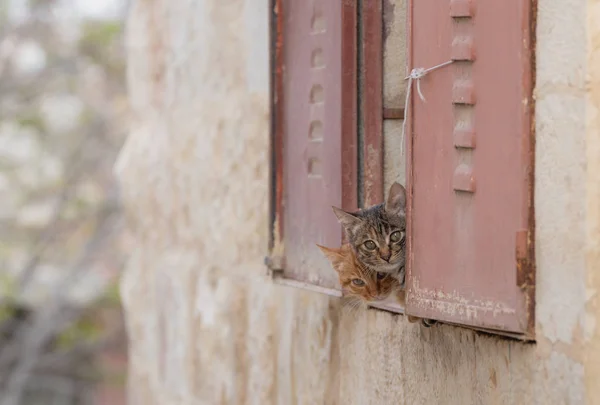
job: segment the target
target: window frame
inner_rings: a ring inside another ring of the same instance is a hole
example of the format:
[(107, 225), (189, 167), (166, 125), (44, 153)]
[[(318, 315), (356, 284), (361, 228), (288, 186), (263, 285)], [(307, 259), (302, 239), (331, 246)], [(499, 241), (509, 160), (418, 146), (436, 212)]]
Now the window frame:
[[(404, 119), (404, 108), (384, 108), (383, 81), (383, 1), (375, 3), (380, 7), (364, 6), (359, 12), (357, 2), (345, 0), (342, 4), (342, 104), (341, 108), (342, 146), (342, 209), (352, 210), (382, 202), (384, 195), (384, 169), (383, 122), (387, 119)], [(285, 32), (282, 12), (286, 0), (271, 0), (271, 97), (270, 188), (269, 255), (264, 259), (269, 273), (275, 283), (304, 289), (337, 297), (343, 295), (339, 289), (326, 287), (290, 277), (286, 272), (284, 241), (285, 223), (284, 130), (284, 83), (285, 65), (284, 60)], [(516, 249), (518, 281), (528, 288), (528, 329), (523, 333), (515, 333), (444, 320), (440, 322), (525, 341), (534, 340), (535, 270), (533, 242), (520, 238)], [(407, 255), (407, 301), (409, 299), (412, 275), (412, 211), (414, 174), (412, 160), (413, 155), (412, 116), (406, 122), (405, 150), (407, 157), (406, 165), (407, 213)], [(407, 66), (413, 66), (413, 7), (416, 0), (407, 0)], [(528, 231), (530, 238), (534, 235), (533, 210), (533, 169), (534, 155), (532, 147), (529, 155), (531, 166), (529, 195), (530, 219)], [(530, 10), (532, 19), (529, 31), (531, 48), (531, 88), (534, 88), (535, 60), (534, 42), (535, 28), (534, 10)], [(371, 305), (377, 308), (399, 314), (417, 315), (407, 303), (407, 310), (399, 305)], [(470, 0), (451, 0), (451, 7), (464, 7), (472, 5)], [(359, 42), (357, 29), (359, 15), (362, 23), (362, 37)], [(533, 116), (533, 98), (530, 97), (531, 112)], [(363, 65), (359, 73), (359, 56)]]

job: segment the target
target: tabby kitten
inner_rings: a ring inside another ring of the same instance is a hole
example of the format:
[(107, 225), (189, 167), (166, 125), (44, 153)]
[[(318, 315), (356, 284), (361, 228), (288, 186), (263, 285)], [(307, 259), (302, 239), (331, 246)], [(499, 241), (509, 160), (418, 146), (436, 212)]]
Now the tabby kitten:
[(350, 244), (353, 248), (359, 261), (372, 271), (393, 275), (404, 287), (405, 269), (405, 248), (406, 240), (405, 236), (406, 220), (406, 192), (403, 186), (396, 182), (391, 187), (386, 202), (354, 213), (347, 212), (333, 206), (333, 210), (344, 229)]
[(327, 248), (323, 246), (317, 245), (329, 260), (333, 268), (338, 274), (340, 284), (346, 297), (357, 298), (365, 302), (379, 301), (387, 298), (392, 291), (396, 290), (400, 287), (398, 281), (388, 273), (384, 273), (371, 271), (361, 264), (357, 259), (354, 251), (349, 244), (345, 244), (338, 249)]

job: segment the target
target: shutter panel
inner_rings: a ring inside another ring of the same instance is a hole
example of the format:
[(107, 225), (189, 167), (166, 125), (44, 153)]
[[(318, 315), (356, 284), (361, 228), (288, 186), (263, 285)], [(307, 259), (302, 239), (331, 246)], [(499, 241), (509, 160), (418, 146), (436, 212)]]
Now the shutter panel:
[(273, 152), (274, 165), (273, 238), (270, 265), (276, 281), (339, 295), (337, 276), (315, 244), (338, 248), (342, 240), (342, 230), (330, 206), (337, 206), (349, 210), (356, 209), (356, 38), (356, 6), (336, 1), (315, 2), (286, 0), (277, 0), (275, 7), (275, 27), (274, 44), (276, 52), (274, 69)]
[(427, 102), (420, 101), (414, 84), (408, 142), (409, 203), (409, 273), (407, 297), (407, 313), (422, 317), (529, 336), (533, 334), (534, 281), (533, 246), (533, 164), (534, 142), (531, 120), (533, 111), (532, 94), (532, 15), (531, 2), (523, 0), (483, 1), (455, 0), (410, 0), (411, 66), (427, 68), (454, 59), (454, 63), (431, 73), (421, 80), (421, 90)]

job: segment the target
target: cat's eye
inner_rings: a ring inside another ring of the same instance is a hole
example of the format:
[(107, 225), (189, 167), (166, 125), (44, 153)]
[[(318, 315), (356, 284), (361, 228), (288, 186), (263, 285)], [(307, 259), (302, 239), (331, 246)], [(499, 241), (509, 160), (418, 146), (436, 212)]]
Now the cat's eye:
[(377, 272), (377, 279), (381, 280), (385, 278), (387, 275), (387, 273), (385, 273)]
[(357, 278), (353, 279), (352, 278), (352, 283), (357, 286), (364, 286), (365, 284), (366, 283), (362, 280)]
[(402, 232), (400, 231), (394, 231), (390, 236), (390, 240), (393, 242), (397, 242), (401, 240), (402, 238)]
[(365, 242), (364, 241), (364, 245), (366, 249), (370, 250), (374, 250), (376, 247), (375, 241), (369, 240)]

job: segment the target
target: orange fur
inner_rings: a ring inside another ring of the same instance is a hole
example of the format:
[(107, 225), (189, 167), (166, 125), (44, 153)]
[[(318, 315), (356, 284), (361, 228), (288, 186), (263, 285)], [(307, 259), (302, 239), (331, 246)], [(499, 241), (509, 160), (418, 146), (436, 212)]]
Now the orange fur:
[[(328, 248), (320, 245), (317, 245), (328, 259), (334, 269), (338, 274), (344, 297), (357, 298), (364, 302), (369, 302), (385, 299), (393, 291), (395, 291), (397, 301), (405, 307), (405, 292), (396, 278), (389, 274), (383, 273), (378, 273), (368, 269), (359, 262), (353, 249), (349, 244), (345, 244), (337, 249)], [(420, 321), (427, 327), (431, 326), (435, 321), (426, 321), (420, 318), (409, 315), (406, 317), (410, 323), (416, 323)], [(360, 279), (365, 284), (358, 286), (352, 282), (353, 279)]]
[[(329, 260), (334, 270), (338, 273), (339, 281), (343, 291), (344, 296), (355, 297), (368, 302), (382, 300), (386, 298), (392, 291), (400, 287), (399, 283), (396, 278), (389, 274), (372, 271), (368, 269), (359, 262), (353, 249), (349, 244), (344, 244), (338, 249), (327, 248), (323, 246), (317, 245)], [(362, 284), (356, 281), (360, 280)]]

